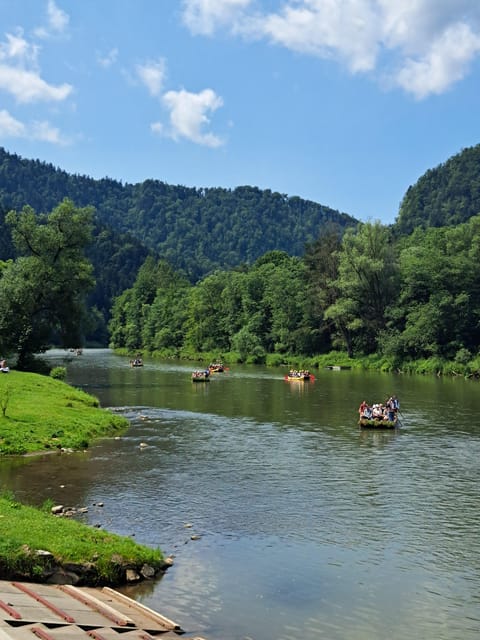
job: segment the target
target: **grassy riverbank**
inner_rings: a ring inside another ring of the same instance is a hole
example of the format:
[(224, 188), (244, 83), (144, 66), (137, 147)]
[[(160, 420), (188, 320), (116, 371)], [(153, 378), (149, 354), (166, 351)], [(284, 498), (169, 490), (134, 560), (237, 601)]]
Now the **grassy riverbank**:
[[(142, 546), (126, 538), (88, 526), (72, 519), (53, 515), (49, 504), (40, 509), (20, 504), (12, 496), (4, 495), (0, 497), (0, 578), (39, 581), (65, 580), (74, 584), (103, 585), (108, 584), (113, 586), (127, 582), (127, 569), (139, 578), (151, 577), (166, 566), (161, 551)], [(11, 371), (7, 374), (0, 374), (0, 455), (31, 454), (39, 452), (84, 449), (97, 438), (114, 435), (125, 430), (130, 425), (126, 419), (100, 408), (97, 398), (53, 378), (36, 374)]]
[[(334, 366), (339, 366), (347, 368), (361, 370), (380, 371), (386, 373), (397, 373), (442, 376), (450, 376), (480, 379), (480, 356), (470, 357), (466, 354), (458, 354), (457, 359), (452, 361), (435, 356), (416, 360), (402, 360), (398, 358), (376, 354), (365, 356), (360, 355), (350, 358), (346, 352), (336, 351), (309, 357), (292, 354), (264, 354), (242, 358), (238, 352), (188, 352), (180, 350), (176, 352), (169, 350), (150, 352), (140, 350), (142, 355), (162, 359), (171, 359), (176, 358), (180, 360), (205, 363), (221, 361), (228, 365), (240, 363), (310, 370), (328, 368)], [(133, 353), (125, 349), (115, 349), (115, 353), (131, 357)]]
[(72, 578), (79, 579), (79, 583), (92, 585), (103, 584), (116, 585), (125, 582), (126, 569), (132, 569), (140, 574), (145, 564), (156, 572), (164, 567), (165, 563), (161, 552), (135, 543), (132, 539), (123, 537), (85, 525), (67, 518), (57, 517), (51, 514), (51, 505), (46, 504), (42, 510), (17, 503), (13, 497), (5, 495), (0, 497), (0, 577), (4, 579), (24, 579), (38, 581), (50, 580), (54, 574), (67, 574)]
[(0, 454), (22, 454), (65, 449), (84, 449), (95, 439), (122, 431), (128, 427), (128, 421), (122, 417), (100, 408), (96, 398), (59, 380), (36, 374), (11, 371), (7, 374), (0, 374)]

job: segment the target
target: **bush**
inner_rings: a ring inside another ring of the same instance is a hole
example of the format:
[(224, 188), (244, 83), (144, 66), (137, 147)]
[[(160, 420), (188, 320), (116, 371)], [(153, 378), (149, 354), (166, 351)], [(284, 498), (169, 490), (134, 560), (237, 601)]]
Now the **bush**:
[(286, 359), (284, 355), (276, 353), (277, 354), (268, 354), (266, 357), (266, 365), (269, 366), (274, 367), (278, 367), (286, 364)]
[(441, 359), (437, 357), (433, 356), (426, 359), (421, 359), (414, 362), (414, 372), (421, 374), (429, 374), (438, 376), (442, 375), (445, 362)]
[(466, 365), (471, 360), (472, 356), (472, 355), (468, 349), (464, 348), (460, 348), (457, 352), (455, 356), (455, 362), (459, 364)]
[(58, 366), (51, 369), (49, 376), (55, 379), (61, 380), (65, 380), (66, 376), (66, 368), (61, 366)]

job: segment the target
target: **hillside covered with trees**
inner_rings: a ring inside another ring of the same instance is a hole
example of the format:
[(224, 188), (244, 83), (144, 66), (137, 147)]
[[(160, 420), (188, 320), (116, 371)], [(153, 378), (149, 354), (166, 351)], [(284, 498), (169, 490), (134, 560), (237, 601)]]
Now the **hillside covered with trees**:
[(230, 269), (242, 264), (251, 264), (268, 250), (281, 250), (296, 256), (303, 255), (306, 243), (316, 239), (325, 225), (335, 224), (341, 230), (356, 223), (355, 219), (345, 214), (313, 202), (250, 186), (239, 187), (235, 189), (211, 188), (206, 189), (169, 185), (158, 180), (148, 180), (138, 184), (123, 184), (108, 178), (97, 180), (84, 176), (71, 175), (48, 164), (35, 160), (25, 160), (0, 148), (0, 209), (5, 212), (11, 209), (20, 210), (26, 203), (39, 213), (49, 211), (66, 197), (79, 207), (94, 206), (97, 224), (117, 234), (127, 234), (141, 243), (150, 251), (169, 262), (174, 269), (181, 271), (192, 283), (216, 269)]
[(466, 149), (455, 155), (439, 166), (428, 170), (417, 182), (408, 189), (401, 203), (396, 225), (396, 231), (402, 235), (408, 235), (416, 228), (451, 226), (466, 222), (472, 217), (480, 213), (480, 144)]
[(480, 370), (480, 274), (478, 267), (480, 244), (480, 221), (477, 187), (480, 183), (480, 146), (464, 151), (436, 169), (430, 171), (407, 191), (396, 225), (388, 226), (375, 222), (350, 227), (341, 235), (327, 227), (299, 258), (280, 251), (267, 252), (253, 264), (240, 269), (216, 272), (193, 284), (182, 278), (176, 281), (163, 262), (145, 262), (134, 285), (115, 301), (111, 326), (113, 346), (187, 356), (199, 352), (219, 351), (252, 361), (282, 361), (295, 354), (307, 359), (337, 348), (351, 356), (376, 357), (385, 369), (398, 369), (410, 362), (425, 362), (418, 366), (440, 372), (445, 366), (456, 372)]
[(279, 251), (269, 252), (247, 269), (215, 272), (193, 285), (175, 273), (162, 261), (148, 260), (141, 269), (134, 286), (116, 299), (111, 324), (112, 345), (132, 351), (142, 349), (165, 355), (191, 357), (204, 352), (227, 354), (242, 361), (281, 363), (296, 355), (315, 363), (315, 356), (339, 349), (350, 357), (374, 357), (378, 365), (387, 370), (401, 369), (413, 362), (421, 362), (420, 367), (436, 372), (444, 370), (447, 362), (451, 372), (480, 372), (480, 270), (480, 215), (454, 227), (419, 229), (409, 236), (396, 241), (391, 229), (377, 222), (361, 224), (355, 229), (348, 229), (341, 240), (337, 234), (326, 234), (310, 246), (305, 258), (294, 257)]
[[(18, 189), (23, 195), (15, 195), (13, 176), (5, 190), (6, 169), (0, 183), (3, 212), (27, 198), (26, 177), (16, 165), (26, 163), (26, 170), (36, 168), (42, 177), (31, 197), (39, 206), (42, 188), (49, 203), (48, 180), (70, 186), (77, 201), (91, 200), (93, 242), (88, 249), (88, 256), (95, 266), (96, 289), (91, 293), (87, 325), (115, 347), (185, 357), (211, 351), (249, 362), (283, 361), (293, 356), (310, 359), (337, 349), (352, 357), (374, 358), (384, 369), (399, 369), (413, 362), (424, 362), (426, 370), (445, 370), (480, 373), (480, 215), (476, 215), (480, 165), (479, 147), (473, 147), (427, 173), (406, 193), (396, 224), (388, 226), (379, 222), (357, 223), (349, 217), (308, 202), (252, 188), (198, 190), (149, 181), (137, 186), (70, 176), (45, 165), (9, 156), (5, 159), (18, 169)], [(0, 259), (15, 253), (13, 265), (0, 263), (0, 295), (8, 302), (9, 284), (24, 272), (20, 249), (32, 248), (18, 243), (18, 217), (11, 213), (0, 221)], [(30, 228), (34, 229), (32, 214), (46, 221), (43, 204), (39, 213), (27, 206)], [(69, 327), (63, 320), (51, 315), (59, 330)], [(77, 202), (64, 200), (75, 214)], [(13, 322), (4, 332), (17, 330)], [(45, 326), (41, 327), (43, 342), (46, 338)]]
[(192, 282), (219, 268), (230, 269), (242, 264), (251, 264), (266, 251), (279, 249), (297, 257), (304, 253), (306, 243), (315, 240), (325, 225), (335, 225), (341, 234), (347, 226), (357, 223), (350, 216), (312, 202), (250, 187), (239, 187), (235, 189), (200, 189), (169, 185), (153, 179), (139, 184), (124, 184), (108, 178), (97, 180), (85, 176), (71, 175), (44, 162), (24, 159), (0, 148), (0, 261), (15, 257), (15, 250), (5, 218), (9, 210), (19, 211), (27, 204), (39, 215), (51, 211), (66, 197), (79, 207), (94, 207), (93, 239), (86, 252), (94, 267), (95, 287), (89, 295), (89, 306), (91, 310), (91, 325), (88, 335), (89, 340), (99, 344), (108, 344), (107, 326), (114, 298), (132, 285), (140, 267), (149, 255), (163, 259)]

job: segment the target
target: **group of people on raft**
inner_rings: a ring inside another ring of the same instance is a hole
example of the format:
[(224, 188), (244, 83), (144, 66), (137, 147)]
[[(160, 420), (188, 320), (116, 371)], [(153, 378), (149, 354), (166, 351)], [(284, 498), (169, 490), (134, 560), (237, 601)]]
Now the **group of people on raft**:
[(208, 368), (204, 370), (196, 370), (192, 372), (192, 380), (196, 381), (201, 380), (205, 380), (209, 379), (210, 374), (210, 370)]
[(209, 364), (209, 370), (211, 373), (215, 373), (224, 372), (224, 364), (221, 362), (214, 362)]
[(370, 405), (364, 400), (360, 405), (358, 410), (360, 419), (371, 420), (385, 420), (391, 422), (395, 422), (400, 406), (398, 398), (394, 395), (392, 395), (383, 403), (377, 403)]
[(293, 378), (306, 379), (310, 378), (310, 372), (307, 370), (299, 370), (291, 369), (288, 374), (288, 378)]

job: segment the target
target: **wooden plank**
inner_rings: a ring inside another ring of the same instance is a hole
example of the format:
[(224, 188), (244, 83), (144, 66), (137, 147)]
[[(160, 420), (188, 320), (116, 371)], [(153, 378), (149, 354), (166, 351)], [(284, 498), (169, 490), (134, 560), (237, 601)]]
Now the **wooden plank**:
[(21, 614), (17, 611), (8, 603), (7, 603), (0, 599), (0, 608), (5, 612), (12, 618), (18, 620), (22, 618)]
[[(160, 614), (142, 604), (131, 599), (123, 594), (108, 587), (104, 587), (101, 592), (111, 597), (116, 604), (121, 603), (125, 604), (133, 611), (137, 611), (143, 614), (148, 618), (156, 622), (167, 630), (172, 630), (178, 633), (182, 633), (183, 632), (180, 625)], [(148, 625), (139, 625), (143, 627)]]
[(73, 623), (76, 620), (71, 616), (41, 595), (33, 589), (23, 583), (13, 582), (13, 586), (19, 589), (29, 596), (34, 599), (45, 607), (51, 610), (56, 615), (67, 622)]
[(103, 616), (107, 619), (119, 626), (135, 626), (135, 622), (130, 618), (107, 604), (99, 600), (92, 594), (69, 585), (64, 585), (57, 587), (62, 591)]
[(107, 587), (100, 589), (67, 585), (52, 585), (0, 581), (0, 640), (91, 640), (171, 640), (184, 632), (179, 625), (170, 619), (121, 593)]

